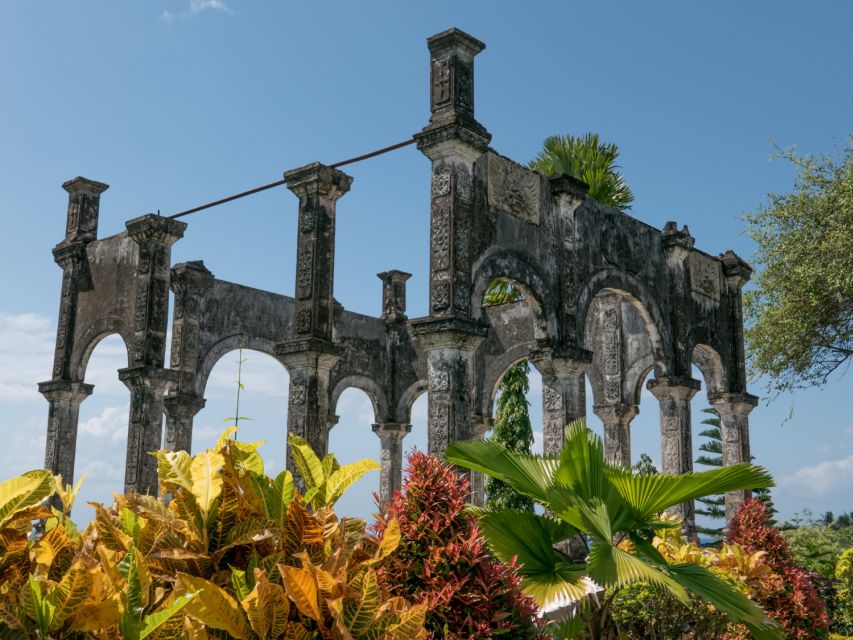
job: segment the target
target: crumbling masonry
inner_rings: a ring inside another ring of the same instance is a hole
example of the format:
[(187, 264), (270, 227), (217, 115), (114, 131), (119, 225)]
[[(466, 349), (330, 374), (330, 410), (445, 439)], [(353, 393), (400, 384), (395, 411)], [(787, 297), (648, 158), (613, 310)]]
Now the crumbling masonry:
[[(373, 402), (382, 465), (381, 494), (386, 498), (400, 485), (403, 447), (414, 400), (428, 392), (429, 451), (441, 452), (450, 441), (481, 438), (490, 427), (496, 388), (504, 372), (519, 359), (529, 358), (543, 378), (544, 442), (546, 454), (561, 451), (564, 425), (585, 415), (585, 375), (591, 380), (595, 413), (604, 424), (606, 455), (613, 461), (630, 465), (630, 424), (638, 409), (643, 381), (659, 402), (663, 473), (692, 470), (690, 402), (701, 386), (690, 374), (695, 363), (705, 378), (709, 401), (721, 415), (724, 465), (749, 460), (748, 416), (757, 399), (746, 391), (740, 292), (752, 269), (731, 250), (717, 258), (697, 250), (689, 232), (670, 221), (661, 231), (588, 198), (586, 185), (566, 175), (546, 177), (497, 153), (489, 145), (491, 136), (474, 116), (474, 58), (485, 45), (455, 28), (429, 38), (431, 119), (414, 137), (431, 164), (429, 317), (410, 319), (406, 317), (406, 272), (382, 272), (382, 316), (373, 317), (344, 310), (333, 297), (336, 205), (353, 180), (338, 169), (315, 163), (284, 173), (287, 187), (298, 197), (296, 279), (293, 298), (216, 279), (199, 260), (171, 266), (169, 249), (187, 230), (185, 222), (150, 214), (126, 222), (126, 232), (98, 240), (99, 202), (108, 185), (79, 177), (62, 185), (69, 195), (66, 236), (52, 251), (63, 272), (53, 377), (38, 386), (49, 403), (45, 467), (69, 480), (73, 478), (79, 405), (94, 389), (84, 382), (87, 362), (96, 344), (107, 335), (120, 334), (128, 348), (128, 366), (118, 373), (131, 392), (125, 490), (157, 491), (156, 460), (147, 453), (160, 447), (190, 450), (194, 415), (204, 406), (205, 386), (213, 365), (225, 354), (241, 346), (275, 356), (290, 375), (287, 429), (306, 438), (321, 453), (325, 452), (339, 394), (349, 386), (364, 390)], [(523, 292), (524, 301), (484, 308), (483, 293), (495, 278), (509, 280)], [(169, 292), (173, 294), (171, 362), (165, 366)], [(726, 496), (727, 518), (746, 497), (743, 492)], [(482, 499), (482, 479), (474, 476), (474, 499)], [(693, 522), (693, 506), (680, 506), (689, 524)]]

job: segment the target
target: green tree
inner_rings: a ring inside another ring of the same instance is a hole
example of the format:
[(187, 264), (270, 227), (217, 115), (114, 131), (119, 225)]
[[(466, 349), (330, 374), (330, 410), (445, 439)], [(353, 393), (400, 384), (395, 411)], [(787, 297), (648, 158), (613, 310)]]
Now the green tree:
[[(611, 603), (622, 587), (648, 582), (687, 603), (692, 592), (736, 621), (745, 624), (756, 638), (782, 638), (777, 625), (768, 620), (763, 610), (731, 585), (696, 563), (670, 563), (652, 546), (651, 535), (679, 524), (659, 515), (676, 504), (708, 495), (773, 484), (767, 471), (742, 463), (702, 473), (675, 475), (638, 475), (605, 461), (602, 439), (589, 431), (581, 420), (567, 426), (565, 446), (559, 457), (519, 454), (495, 442), (456, 442), (444, 452), (448, 462), (498, 478), (545, 508), (552, 516), (511, 510), (495, 512), (480, 510), (480, 525), (494, 553), (505, 562), (517, 557), (524, 590), (546, 609), (560, 602), (580, 604), (581, 611), (560, 627), (561, 635), (576, 637), (583, 633), (592, 640), (607, 638)], [(555, 545), (578, 534), (589, 543), (588, 553), (583, 561), (575, 562)]]
[(658, 473), (658, 471), (649, 455), (645, 453), (641, 453), (638, 462), (631, 469), (638, 475), (654, 475)]
[(823, 383), (853, 357), (853, 196), (853, 140), (852, 136), (838, 159), (829, 155), (799, 156), (792, 150), (783, 150), (780, 155), (790, 161), (799, 172), (791, 194), (769, 194), (769, 203), (744, 217), (748, 225), (746, 234), (759, 245), (753, 260), (759, 268), (754, 289), (745, 293), (746, 335), (749, 359), (755, 374), (769, 376), (768, 388), (779, 393)]
[(634, 199), (632, 191), (621, 175), (617, 161), (619, 154), (617, 144), (600, 142), (598, 133), (587, 133), (581, 136), (565, 135), (553, 135), (544, 140), (543, 149), (535, 159), (528, 164), (531, 168), (547, 175), (566, 173), (586, 183), (589, 187), (589, 196), (606, 205), (621, 211), (627, 211)]
[[(701, 421), (708, 428), (700, 432), (698, 436), (706, 438), (699, 448), (702, 453), (696, 458), (695, 462), (701, 465), (716, 468), (723, 467), (722, 450), (722, 441), (719, 415), (715, 409), (709, 407), (702, 410), (710, 416)], [(696, 514), (703, 516), (713, 521), (725, 521), (725, 497), (721, 495), (713, 495), (698, 499)], [(699, 532), (711, 536), (722, 537), (724, 527), (716, 527), (696, 526)]]

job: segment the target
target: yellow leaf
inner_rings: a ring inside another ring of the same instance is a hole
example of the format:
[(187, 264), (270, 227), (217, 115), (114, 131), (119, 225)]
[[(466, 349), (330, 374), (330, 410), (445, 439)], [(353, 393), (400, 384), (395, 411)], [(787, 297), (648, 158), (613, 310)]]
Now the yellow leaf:
[(238, 431), (238, 428), (235, 426), (229, 426), (220, 434), (214, 447), (212, 451), (218, 452), (222, 450), (226, 443), (234, 433)]
[(242, 600), (241, 604), (246, 612), (251, 627), (262, 640), (271, 640), (279, 638), (285, 631), (287, 627), (290, 608), (290, 603), (282, 587), (269, 581), (265, 572), (256, 569), (255, 573), (256, 583), (254, 589)]
[(207, 626), (225, 631), (238, 640), (247, 640), (251, 637), (251, 633), (239, 604), (229, 594), (213, 583), (201, 578), (191, 576), (178, 572), (177, 577), (180, 586), (184, 592), (199, 592), (197, 596), (185, 606), (184, 612)]
[(80, 606), (71, 618), (68, 629), (69, 631), (82, 633), (93, 632), (109, 628), (117, 624), (120, 616), (119, 606), (117, 602), (114, 598), (102, 602), (86, 604)]
[(188, 491), (192, 491), (193, 487), (193, 478), (191, 472), (191, 456), (185, 451), (168, 451), (162, 450), (155, 453), (158, 463), (158, 472), (161, 488), (167, 490), (179, 487), (183, 488)]
[(315, 579), (311, 572), (300, 568), (278, 565), (287, 595), (295, 604), (301, 613), (318, 622), (322, 623), (322, 617), (319, 599), (319, 590)]
[(366, 458), (356, 462), (345, 465), (333, 472), (329, 477), (326, 483), (326, 502), (323, 506), (331, 506), (342, 496), (346, 489), (356, 482), (365, 474), (371, 471), (381, 469), (381, 467), (376, 461)]
[(206, 520), (214, 501), (221, 495), (223, 481), (221, 470), (224, 464), (224, 457), (220, 454), (207, 450), (194, 456), (190, 466), (192, 482), (191, 491)]
[(396, 518), (392, 518), (387, 524), (384, 533), (383, 537), (376, 554), (375, 561), (380, 561), (387, 557), (398, 548), (401, 538), (401, 533), (399, 523)]
[(77, 609), (86, 599), (92, 589), (93, 581), (91, 574), (81, 561), (77, 561), (68, 570), (52, 592), (53, 601), (56, 607), (56, 612), (51, 624), (51, 628), (58, 628), (69, 617), (75, 614)]
[(40, 470), (33, 470), (0, 483), (0, 528), (4, 527), (12, 518), (18, 512), (37, 505), (55, 492), (55, 477), (48, 471)]

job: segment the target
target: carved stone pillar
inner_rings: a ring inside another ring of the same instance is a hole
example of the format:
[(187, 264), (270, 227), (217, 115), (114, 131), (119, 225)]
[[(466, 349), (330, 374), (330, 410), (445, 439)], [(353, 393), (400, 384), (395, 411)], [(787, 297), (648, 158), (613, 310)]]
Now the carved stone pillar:
[(352, 178), (339, 170), (315, 162), (284, 173), (287, 186), (299, 199), (294, 324), (292, 337), (308, 337), (331, 340), (334, 317), (334, 300), (333, 295), (336, 201), (350, 189)]
[(385, 322), (390, 323), (406, 319), (406, 282), (411, 276), (411, 274), (397, 270), (392, 270), (387, 272), (383, 272), (377, 275), (383, 281), (383, 296), (382, 313), (381, 317)]
[(571, 421), (586, 418), (585, 368), (591, 360), (591, 354), (587, 351), (576, 348), (559, 354), (548, 348), (535, 349), (531, 354), (530, 360), (541, 374), (543, 389), (543, 432), (544, 454), (549, 455), (559, 454), (562, 450), (565, 437), (565, 428)]
[[(469, 471), (470, 493), (470, 502), (477, 506), (484, 506), (486, 498), (486, 477), (482, 472), (476, 471)], [(493, 428), (493, 418), (480, 416), (473, 420), (472, 425), (473, 432), (472, 439), (479, 441), (483, 441), (487, 432)]]
[[(727, 466), (750, 461), (749, 432), (748, 416), (758, 403), (757, 397), (747, 393), (733, 393), (726, 392), (712, 395), (709, 400), (720, 417), (723, 465)], [(727, 493), (725, 499), (726, 521), (730, 524), (737, 511), (743, 503), (751, 497), (751, 491), (745, 490)]]
[(741, 390), (745, 392), (747, 382), (745, 361), (742, 298), (742, 288), (751, 279), (752, 267), (730, 250), (719, 257), (722, 263), (729, 297), (731, 301), (729, 320), (730, 324), (731, 342), (733, 349), (735, 366), (729, 373), (728, 389)]
[(372, 425), (373, 432), (380, 438), (380, 499), (383, 504), (388, 504), (401, 486), (402, 482), (403, 454), (403, 439), (411, 432), (412, 424), (394, 423), (382, 423)]
[(125, 476), (125, 492), (134, 492), (156, 495), (158, 490), (157, 459), (149, 454), (161, 448), (163, 432), (163, 396), (174, 380), (171, 371), (163, 368), (143, 365), (119, 370), (119, 378), (130, 391), (130, 407)]
[(177, 374), (176, 387), (177, 393), (196, 394), (199, 342), (205, 292), (212, 286), (214, 278), (212, 273), (205, 267), (202, 261), (193, 261), (176, 265), (171, 271), (170, 285), (174, 296), (174, 307), (172, 329), (172, 339), (170, 355), (170, 368)]
[(672, 375), (684, 377), (689, 377), (692, 364), (692, 344), (690, 338), (690, 330), (693, 324), (691, 314), (693, 304), (690, 277), (690, 256), (695, 242), (686, 225), (679, 231), (675, 221), (668, 221), (663, 229), (661, 239), (669, 280), (669, 286), (672, 309), (670, 320), (670, 327), (672, 334), (673, 352)]
[(164, 367), (165, 347), (168, 319), (168, 298), (170, 287), (170, 257), (171, 245), (182, 237), (186, 223), (152, 214), (148, 214), (128, 221), (126, 225), (128, 236), (136, 242), (138, 249), (137, 273), (135, 286), (133, 343), (129, 346), (132, 366)]
[(639, 411), (638, 405), (620, 403), (600, 405), (593, 406), (593, 411), (601, 420), (604, 426), (604, 440), (605, 458), (608, 462), (630, 468), (631, 464), (630, 429), (630, 423)]
[(491, 136), (474, 118), (474, 56), (484, 48), (484, 44), (456, 28), (431, 37), (428, 41), (431, 58), (431, 117), (428, 126), (415, 136), (419, 148), (432, 162), (431, 216), (430, 299), (430, 316), (457, 316), (471, 319), (471, 228), (474, 199), (473, 165), (487, 149)]
[[(662, 472), (668, 474), (678, 474), (690, 472), (693, 468), (691, 420), (691, 401), (701, 387), (699, 381), (688, 378), (675, 378), (668, 377), (649, 380), (647, 386), (650, 392), (658, 399), (660, 406), (661, 443), (662, 457)], [(691, 537), (695, 534), (695, 514), (693, 501), (676, 506), (672, 511), (683, 518), (685, 532)]]
[(163, 448), (169, 450), (182, 450), (191, 453), (193, 421), (195, 416), (206, 404), (205, 400), (193, 394), (184, 393), (170, 394), (165, 397), (163, 404), (166, 417), (166, 428)]
[(73, 483), (79, 410), (80, 403), (93, 393), (94, 386), (80, 382), (72, 382), (59, 380), (39, 383), (39, 390), (49, 402), (49, 410), (45, 459), (45, 469), (62, 476), (64, 483)]
[(486, 335), (486, 327), (459, 319), (437, 320), (426, 319), (412, 322), (413, 333), (427, 355), (428, 375), (428, 451), (440, 455), (451, 442), (470, 439), (473, 435), (472, 417), (473, 413), (473, 363), (475, 350)]

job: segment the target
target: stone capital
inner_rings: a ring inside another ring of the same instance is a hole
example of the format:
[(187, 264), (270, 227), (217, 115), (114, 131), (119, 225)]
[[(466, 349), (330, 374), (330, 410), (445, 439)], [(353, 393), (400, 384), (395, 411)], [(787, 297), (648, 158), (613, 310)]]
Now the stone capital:
[(690, 233), (688, 228), (685, 224), (680, 231), (678, 230), (676, 221), (668, 221), (665, 225), (662, 232), (662, 245), (664, 252), (673, 258), (681, 260), (686, 259), (694, 245), (695, 240)]
[(486, 151), (491, 140), (491, 135), (480, 125), (467, 123), (451, 122), (441, 125), (431, 125), (414, 136), (417, 142), (417, 148), (433, 162), (449, 160), (471, 165)]
[(189, 419), (194, 417), (206, 404), (206, 400), (192, 394), (181, 393), (175, 394), (170, 393), (164, 397), (164, 411), (169, 416), (174, 416)]
[(209, 271), (201, 260), (182, 263), (175, 265), (170, 272), (171, 276), (170, 281), (171, 289), (177, 293), (189, 290), (202, 292), (212, 286), (214, 278), (213, 274)]
[(79, 176), (63, 183), (62, 188), (68, 192), (71, 197), (75, 196), (79, 194), (85, 194), (93, 197), (97, 197), (109, 188), (109, 185)]
[(745, 283), (749, 281), (753, 270), (750, 265), (730, 249), (725, 253), (720, 255), (719, 258), (723, 265), (723, 270), (729, 290), (734, 293), (740, 290)]
[(529, 359), (542, 375), (567, 376), (575, 376), (584, 373), (585, 369), (592, 361), (592, 352), (573, 345), (557, 348), (539, 346), (531, 350)]
[(39, 392), (51, 403), (58, 402), (66, 402), (72, 405), (78, 405), (93, 393), (94, 385), (81, 382), (62, 380), (52, 380), (38, 383)]
[(314, 162), (307, 165), (284, 172), (286, 187), (302, 200), (311, 196), (323, 196), (335, 201), (349, 191), (353, 178), (341, 171), (318, 162)]
[(694, 397), (701, 387), (701, 383), (697, 380), (690, 378), (662, 377), (649, 380), (647, 384), (647, 388), (659, 401), (670, 400), (677, 400), (688, 402)]
[(63, 270), (81, 265), (87, 259), (86, 250), (86, 243), (80, 240), (76, 240), (68, 242), (64, 241), (55, 246), (52, 251), (55, 261)]
[(431, 54), (436, 57), (446, 56), (454, 53), (463, 57), (468, 61), (473, 60), (473, 57), (485, 49), (486, 45), (481, 41), (455, 27), (429, 37), (427, 40), (428, 47)]
[(413, 425), (404, 423), (377, 423), (372, 425), (373, 432), (383, 441), (387, 440), (393, 442), (401, 442), (411, 431)]
[(720, 392), (709, 394), (709, 401), (717, 412), (724, 417), (728, 415), (748, 416), (751, 411), (757, 406), (759, 400), (757, 396), (744, 392)]
[(187, 226), (184, 222), (154, 214), (146, 214), (125, 222), (128, 235), (139, 244), (154, 243), (160, 243), (169, 246), (182, 237)]
[(327, 372), (331, 370), (340, 359), (343, 353), (343, 348), (329, 341), (316, 338), (297, 338), (276, 344), (276, 355), (289, 371), (299, 369), (314, 369)]
[(171, 388), (175, 380), (175, 376), (172, 370), (160, 367), (141, 365), (118, 370), (119, 378), (131, 392), (149, 389), (160, 393), (164, 393)]
[(548, 176), (551, 194), (555, 196), (569, 196), (577, 200), (584, 200), (588, 195), (589, 189), (589, 185), (582, 181), (566, 173), (559, 174)]
[(605, 423), (629, 423), (639, 412), (639, 408), (636, 404), (618, 403), (609, 404), (593, 405), (593, 413)]
[(425, 350), (442, 349), (447, 348), (473, 352), (487, 335), (488, 327), (474, 321), (457, 317), (437, 318), (427, 317), (410, 321), (409, 325), (415, 338)]
[(406, 283), (412, 274), (397, 270), (391, 270), (377, 274), (383, 283), (382, 312), (381, 318), (387, 322), (401, 322), (406, 320)]

